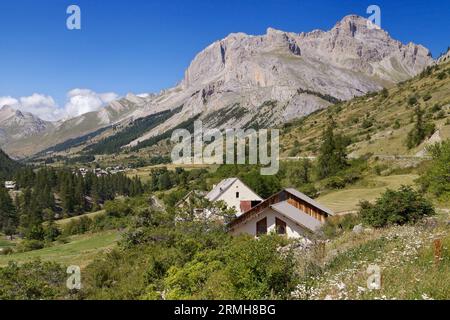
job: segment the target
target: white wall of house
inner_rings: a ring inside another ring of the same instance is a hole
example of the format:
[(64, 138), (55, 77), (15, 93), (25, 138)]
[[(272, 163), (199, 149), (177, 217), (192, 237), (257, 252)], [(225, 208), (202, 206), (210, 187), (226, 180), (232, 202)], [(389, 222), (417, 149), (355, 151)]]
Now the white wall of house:
[(264, 200), (260, 197), (242, 182), (238, 178), (231, 186), (218, 197), (215, 201), (224, 201), (231, 209), (231, 207), (235, 208), (238, 217), (242, 214), (240, 211), (240, 205), (241, 201), (257, 201), (257, 200), (261, 201)]
[(276, 228), (275, 219), (278, 218), (286, 223), (286, 233), (288, 238), (303, 238), (307, 237), (307, 232), (298, 224), (281, 214), (271, 208), (267, 208), (267, 209), (257, 216), (252, 217), (251, 219), (244, 223), (242, 223), (236, 226), (231, 230), (231, 234), (235, 236), (242, 234), (249, 234), (253, 236), (257, 236), (257, 222), (265, 218), (267, 218), (268, 233), (276, 232)]

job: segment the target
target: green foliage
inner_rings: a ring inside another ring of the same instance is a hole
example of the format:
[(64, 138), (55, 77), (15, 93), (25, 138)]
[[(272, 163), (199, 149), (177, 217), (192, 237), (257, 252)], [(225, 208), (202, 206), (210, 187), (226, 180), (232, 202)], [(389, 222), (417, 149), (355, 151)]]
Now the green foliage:
[(199, 115), (196, 116), (181, 123), (175, 127), (159, 135), (153, 137), (147, 140), (140, 142), (135, 146), (131, 148), (131, 151), (137, 151), (141, 149), (155, 145), (161, 141), (171, 138), (172, 134), (175, 130), (182, 129), (188, 130), (189, 132), (193, 132), (194, 126), (194, 122), (198, 119)]
[(17, 252), (25, 252), (37, 250), (41, 249), (45, 247), (45, 245), (44, 241), (40, 240), (30, 239), (32, 240), (24, 240), (20, 242), (20, 243), (17, 247)]
[(421, 144), (424, 140), (432, 135), (435, 131), (435, 124), (431, 122), (428, 122), (423, 119), (423, 110), (418, 106), (415, 110), (415, 119), (416, 119), (414, 127), (408, 134), (406, 142), (408, 148), (411, 149)]
[(331, 239), (335, 238), (343, 233), (352, 231), (355, 226), (361, 223), (361, 220), (359, 216), (354, 214), (349, 214), (342, 216), (337, 216), (328, 218), (326, 222), (322, 227), (322, 231), (326, 238)]
[(365, 118), (362, 123), (361, 126), (361, 128), (366, 129), (371, 128), (373, 125), (373, 119), (369, 118)]
[(0, 149), (0, 183), (11, 178), (17, 170), (21, 168), (21, 165), (17, 162), (13, 160), (5, 153)]
[(54, 222), (53, 221), (49, 221), (51, 222), (44, 228), (44, 237), (46, 241), (52, 242), (56, 240), (61, 234), (61, 232)]
[(278, 251), (279, 247), (286, 244), (284, 239), (277, 236), (265, 236), (257, 240), (245, 237), (232, 239), (228, 246), (199, 253), (190, 261), (183, 266), (170, 268), (164, 281), (168, 299), (286, 299), (295, 286), (295, 264), (292, 253), (288, 251), (282, 255)]
[(393, 129), (397, 130), (400, 129), (401, 125), (400, 121), (397, 119), (396, 119), (393, 126)]
[(181, 110), (181, 108), (178, 108), (172, 111), (169, 110), (161, 112), (142, 118), (134, 120), (129, 126), (113, 135), (102, 140), (95, 144), (88, 147), (85, 151), (91, 154), (112, 154), (120, 151), (122, 146), (129, 144), (131, 142), (165, 121)]
[(436, 144), (428, 148), (428, 150), (432, 156), (433, 160), (423, 175), (419, 180), (423, 190), (428, 192), (445, 201), (450, 199), (450, 141), (448, 139), (440, 144)]
[(309, 184), (312, 179), (312, 172), (313, 166), (311, 161), (307, 159), (302, 159), (300, 162), (296, 162), (292, 165), (288, 166), (286, 174), (291, 185), (295, 187), (299, 187), (305, 184)]
[(432, 95), (430, 93), (426, 93), (423, 97), (423, 99), (425, 102), (430, 100), (432, 97)]
[[(15, 178), (18, 186), (24, 192), (16, 199), (15, 212), (10, 209), (9, 217), (3, 225), (8, 226), (9, 233), (14, 232), (18, 228), (27, 239), (44, 240), (57, 239), (56, 230), (43, 230), (41, 224), (46, 221), (53, 221), (56, 213), (61, 211), (70, 216), (82, 214), (92, 209), (96, 210), (105, 201), (114, 199), (117, 195), (130, 196), (141, 195), (144, 191), (144, 187), (138, 177), (130, 179), (123, 174), (117, 174), (97, 177), (94, 173), (90, 172), (83, 176), (66, 169), (60, 170), (49, 168), (43, 168), (35, 171), (30, 166), (18, 171)], [(2, 207), (7, 205), (8, 201), (3, 201), (4, 205), (0, 205), (0, 228), (2, 225), (3, 217), (8, 215), (2, 213)], [(73, 226), (73, 230), (84, 230), (84, 226)], [(55, 203), (55, 193), (60, 200), (60, 206)], [(68, 234), (79, 233), (83, 231), (69, 231)], [(4, 192), (0, 191), (0, 197), (4, 196)]]
[(20, 266), (14, 263), (10, 263), (7, 267), (0, 268), (0, 300), (38, 300), (53, 299), (56, 297), (62, 297), (68, 293), (65, 287), (67, 275), (64, 269), (59, 265), (55, 263), (49, 262), (33, 261), (35, 262), (26, 263)]
[(425, 216), (429, 216), (435, 213), (434, 209), (431, 203), (423, 197), (421, 193), (415, 191), (410, 187), (402, 186), (399, 191), (388, 190), (378, 199), (375, 204), (372, 204), (367, 201), (361, 202), (359, 214), (365, 224), (375, 227), (384, 227), (388, 225), (400, 225), (408, 223), (414, 223)]
[(4, 232), (6, 235), (10, 235), (14, 234), (19, 222), (19, 218), (15, 207), (11, 198), (7, 190), (0, 185), (0, 231)]
[(412, 107), (413, 106), (414, 106), (418, 103), (418, 99), (417, 96), (410, 96), (408, 99), (408, 105)]
[(319, 151), (319, 154), (317, 162), (317, 176), (321, 179), (331, 176), (343, 169), (347, 166), (347, 157), (346, 153), (347, 141), (343, 136), (334, 134), (335, 123), (331, 120), (329, 124), (325, 130), (322, 139), (323, 141)]

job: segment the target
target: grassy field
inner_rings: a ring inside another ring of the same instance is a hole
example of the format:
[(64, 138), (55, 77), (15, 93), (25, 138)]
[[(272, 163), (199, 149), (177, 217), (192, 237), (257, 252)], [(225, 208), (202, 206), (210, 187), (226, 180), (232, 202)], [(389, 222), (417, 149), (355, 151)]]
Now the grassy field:
[[(15, 245), (14, 242), (12, 242), (8, 240), (0, 239), (0, 248), (13, 247)], [(0, 237), (4, 237), (1, 233), (0, 236)]]
[(418, 176), (413, 174), (406, 174), (404, 175), (397, 175), (382, 177), (376, 177), (372, 179), (371, 183), (373, 183), (374, 187), (351, 187), (347, 189), (335, 191), (329, 193), (318, 198), (317, 201), (328, 207), (337, 213), (356, 210), (360, 201), (364, 200), (373, 201), (389, 188), (392, 189), (397, 189), (403, 185), (414, 185), (414, 180), (418, 178)]
[(27, 262), (38, 258), (45, 261), (54, 261), (68, 266), (71, 265), (77, 265), (83, 268), (91, 261), (97, 257), (100, 253), (105, 251), (114, 247), (120, 238), (120, 233), (117, 231), (107, 231), (105, 232), (75, 236), (70, 238), (70, 242), (65, 244), (59, 244), (39, 250), (21, 253), (17, 253), (10, 255), (0, 256), (0, 266), (4, 266), (10, 261), (15, 261), (19, 263)]

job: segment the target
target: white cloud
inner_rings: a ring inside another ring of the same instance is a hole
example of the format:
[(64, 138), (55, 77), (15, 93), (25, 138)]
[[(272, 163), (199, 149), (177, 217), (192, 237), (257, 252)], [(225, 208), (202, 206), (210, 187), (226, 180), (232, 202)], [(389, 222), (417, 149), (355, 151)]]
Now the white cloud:
[(16, 109), (26, 112), (32, 113), (44, 120), (53, 121), (68, 118), (76, 117), (86, 113), (99, 110), (106, 105), (119, 97), (116, 93), (111, 92), (105, 93), (97, 93), (88, 89), (80, 89), (76, 88), (68, 92), (67, 97), (67, 102), (64, 107), (60, 107), (51, 96), (44, 95), (35, 93), (31, 96), (16, 98), (8, 96), (0, 97), (0, 106), (9, 105)]
[(10, 96), (6, 96), (4, 97), (0, 97), (0, 108), (6, 105), (12, 106), (12, 107), (18, 104), (19, 101), (16, 99)]
[(34, 93), (33, 95), (26, 97), (22, 97), (19, 99), (20, 103), (16, 108), (22, 111), (32, 113), (42, 119), (52, 121), (64, 117), (64, 112), (57, 104), (52, 97), (40, 94)]
[(96, 111), (100, 109), (105, 105), (118, 98), (117, 94), (111, 92), (98, 94), (92, 90), (86, 89), (72, 89), (68, 94), (68, 102), (65, 106), (65, 111), (69, 117), (75, 117), (89, 112)]

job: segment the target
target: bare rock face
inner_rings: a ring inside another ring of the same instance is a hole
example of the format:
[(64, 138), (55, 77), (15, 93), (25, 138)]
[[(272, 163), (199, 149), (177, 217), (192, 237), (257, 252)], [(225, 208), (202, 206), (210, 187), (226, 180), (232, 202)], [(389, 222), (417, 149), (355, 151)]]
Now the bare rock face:
[[(189, 117), (201, 113), (207, 125), (223, 127), (227, 126), (240, 127), (248, 125), (258, 119), (268, 126), (280, 123), (303, 116), (341, 100), (346, 100), (410, 78), (418, 74), (427, 66), (433, 63), (430, 52), (422, 46), (410, 43), (406, 45), (390, 37), (388, 33), (374, 26), (367, 20), (358, 16), (350, 15), (341, 20), (329, 31), (316, 30), (311, 32), (296, 34), (268, 28), (266, 35), (253, 36), (242, 33), (231, 34), (224, 39), (215, 42), (197, 55), (186, 71), (184, 78), (179, 86), (164, 93), (153, 101), (153, 110), (173, 108), (177, 105), (184, 105), (183, 113), (132, 143), (133, 145), (175, 125)], [(224, 114), (219, 110), (229, 109), (228, 115), (235, 113), (235, 118), (211, 122), (215, 115)], [(269, 113), (264, 107), (269, 101), (272, 108)]]
[(9, 106), (3, 106), (0, 110), (0, 126), (1, 130), (0, 137), (0, 142), (4, 143), (9, 140), (13, 140), (22, 139), (31, 136), (37, 135), (43, 132), (52, 127), (51, 123), (43, 120), (34, 115), (30, 113), (18, 111), (13, 108)]
[[(315, 30), (311, 32), (297, 34), (269, 28), (265, 35), (255, 36), (239, 33), (234, 33), (210, 45), (196, 56), (188, 67), (180, 84), (155, 95), (141, 96), (130, 95), (112, 103), (101, 111), (84, 115), (55, 125), (56, 129), (45, 130), (47, 145), (53, 142), (58, 143), (64, 138), (73, 138), (107, 125), (123, 122), (166, 110), (183, 109), (170, 119), (151, 130), (130, 144), (134, 145), (155, 135), (160, 134), (197, 115), (203, 120), (205, 126), (221, 128), (234, 128), (254, 126), (269, 127), (304, 116), (342, 100), (347, 100), (413, 77), (434, 62), (427, 48), (412, 43), (405, 45), (391, 38), (387, 32), (375, 27), (363, 17), (351, 15), (341, 20), (329, 31)], [(37, 134), (49, 124), (34, 121), (27, 132)], [(5, 128), (0, 122), (0, 140), (5, 134)], [(30, 139), (29, 144), (35, 152), (35, 142)], [(57, 142), (51, 137), (58, 137)]]

